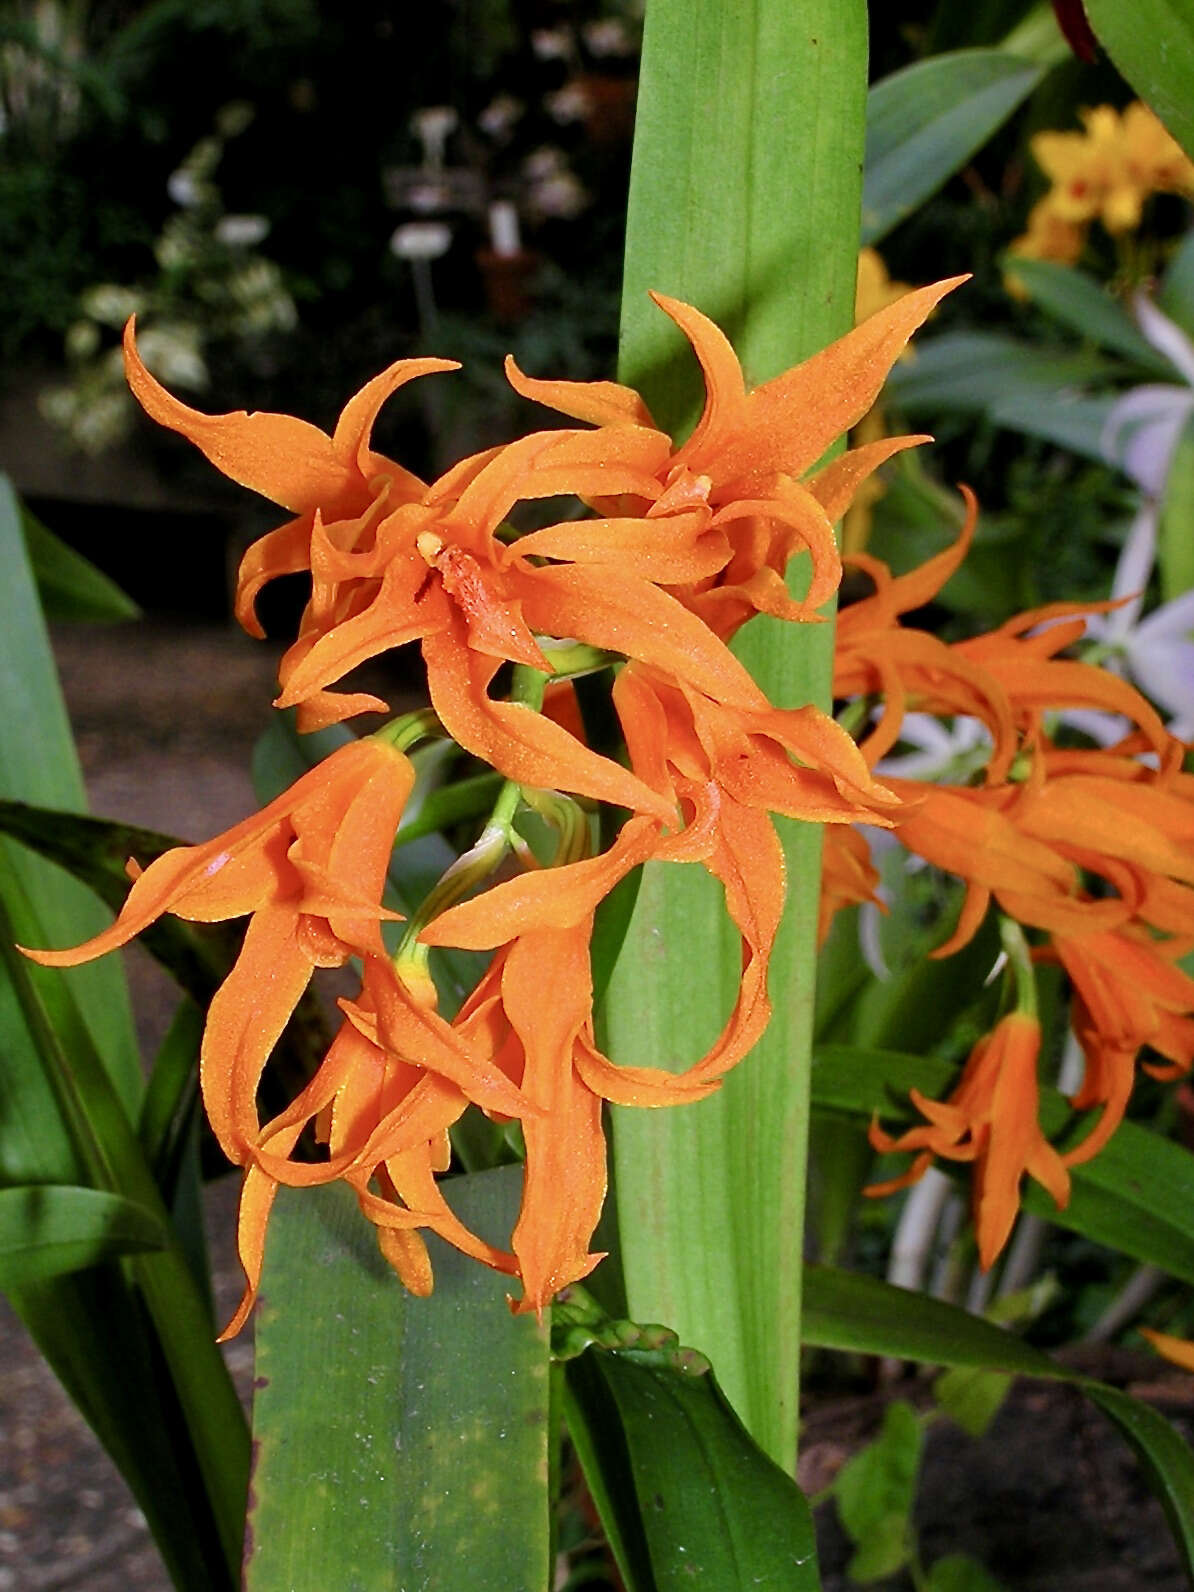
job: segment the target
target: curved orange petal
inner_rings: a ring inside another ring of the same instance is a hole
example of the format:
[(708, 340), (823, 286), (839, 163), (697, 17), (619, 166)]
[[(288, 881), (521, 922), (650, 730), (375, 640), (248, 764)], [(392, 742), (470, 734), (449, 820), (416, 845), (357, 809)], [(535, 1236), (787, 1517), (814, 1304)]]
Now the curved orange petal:
[(419, 940), (427, 945), (490, 950), (536, 929), (565, 933), (588, 921), (598, 905), (622, 878), (657, 849), (659, 826), (647, 818), (631, 818), (622, 828), (611, 847), (597, 857), (559, 867), (530, 872), (503, 883), (440, 914), (420, 932)]
[(508, 550), (507, 558), (544, 557), (573, 563), (607, 565), (656, 583), (673, 584), (706, 579), (718, 573), (730, 558), (731, 547), (724, 533), (711, 528), (708, 509), (698, 509), (656, 519), (614, 518), (569, 521), (544, 528), (524, 536)]
[(267, 412), (208, 415), (192, 409), (175, 398), (149, 374), (135, 347), (135, 321), (131, 317), (124, 332), (125, 371), (132, 392), (151, 419), (189, 439), (223, 474), (294, 513), (310, 513), (317, 504), (339, 503), (360, 490), (360, 477), (354, 466), (341, 458), (326, 433), (295, 417)]
[(654, 429), (654, 423), (644, 401), (634, 389), (609, 381), (584, 382), (535, 379), (523, 373), (512, 356), (507, 356), (504, 367), (508, 382), (521, 396), (556, 411), (598, 426), (615, 426), (632, 425)]
[(689, 438), (675, 453), (673, 461), (698, 471), (704, 470), (702, 462), (736, 435), (742, 423), (747, 392), (740, 364), (729, 340), (717, 325), (701, 312), (681, 301), (653, 291), (650, 297), (680, 329), (688, 340), (701, 366), (706, 388), (706, 397), (702, 414)]
[(496, 661), (468, 650), (461, 620), (455, 620), (451, 629), (427, 636), (422, 643), (432, 704), (449, 735), (465, 748), (516, 782), (541, 788), (566, 790), (634, 810), (651, 812), (668, 823), (675, 815), (668, 802), (619, 765), (588, 749), (551, 720), (521, 704), (496, 702), (488, 696), (488, 686), (497, 667)]
[[(573, 1068), (573, 1048), (588, 1012), (591, 993), (587, 923), (565, 932), (534, 930), (513, 943), (502, 971), (503, 1004), (525, 1052), (522, 1088), (543, 1109), (539, 1116), (523, 1123), (527, 1154), (522, 1206), (512, 1239), (525, 1294), (514, 1309), (540, 1311), (560, 1288), (590, 1272), (602, 1256), (588, 1252), (588, 1244), (598, 1220), (606, 1189), (606, 1154), (601, 1122), (601, 1099), (589, 1090)], [(551, 1001), (541, 998), (545, 986), (554, 992)]]
[(242, 1329), (256, 1301), (260, 1285), (268, 1220), (279, 1184), (251, 1164), (247, 1169), (243, 1180), (239, 1206), (237, 1247), (241, 1265), (246, 1277), (246, 1288), (235, 1313), (215, 1341), (223, 1343), (236, 1336)]
[(961, 275), (911, 292), (877, 312), (841, 339), (790, 370), (754, 390), (746, 397), (738, 424), (722, 442), (703, 443), (686, 462), (725, 483), (762, 473), (781, 472), (799, 476), (815, 464), (835, 440), (853, 427), (872, 406), (890, 370), (908, 340), (942, 298), (969, 278)]
[(882, 438), (845, 452), (820, 471), (807, 482), (808, 489), (822, 506), (829, 521), (835, 522), (842, 517), (851, 504), (858, 489), (882, 464), (901, 451), (933, 441), (927, 433)]
[(262, 907), (251, 919), (238, 960), (210, 1004), (201, 1047), (200, 1079), (206, 1113), (218, 1143), (231, 1161), (241, 1165), (248, 1159), (260, 1133), (255, 1097), (263, 1066), (310, 981), (312, 967), (298, 944), (298, 916), (292, 906)]
[(571, 566), (547, 566), (526, 578), (523, 600), (524, 614), (535, 632), (574, 637), (594, 646), (648, 663), (695, 686), (717, 700), (748, 707), (763, 707), (767, 701), (745, 668), (705, 623), (673, 597), (644, 579), (627, 575), (614, 580), (602, 579), (599, 572)]
[(333, 432), (331, 440), (334, 453), (346, 463), (354, 464), (365, 479), (380, 471), (395, 479), (405, 493), (413, 497), (425, 491), (425, 483), (384, 456), (375, 455), (368, 446), (372, 428), (383, 405), (401, 386), (424, 375), (453, 371), (461, 368), (458, 361), (431, 357), (398, 360), (364, 385), (344, 406)]

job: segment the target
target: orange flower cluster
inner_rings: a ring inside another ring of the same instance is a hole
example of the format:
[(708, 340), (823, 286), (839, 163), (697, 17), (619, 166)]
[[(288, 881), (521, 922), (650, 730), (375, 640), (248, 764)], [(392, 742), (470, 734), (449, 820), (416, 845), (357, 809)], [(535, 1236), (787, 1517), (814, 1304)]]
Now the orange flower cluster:
[(1035, 135), (1030, 142), (1031, 153), (1052, 184), (1049, 191), (1030, 211), (1027, 232), (1011, 244), (1012, 254), (1073, 264), (1081, 254), (1089, 225), (1098, 220), (1113, 236), (1138, 229), (1145, 200), (1156, 192), (1194, 193), (1194, 165), (1150, 108), (1137, 101), (1120, 113), (1107, 104), (1082, 112), (1084, 132), (1047, 131)]
[[(462, 899), (510, 848), (511, 833), (495, 822), (424, 906), (395, 954), (382, 937), (386, 867), (413, 777), (404, 721), (344, 747), (255, 817), (203, 845), (173, 850), (144, 869), (112, 929), (72, 951), (29, 953), (46, 964), (71, 965), (125, 943), (166, 910), (200, 921), (250, 916), (241, 956), (212, 1005), (202, 1045), (202, 1094), (221, 1146), (246, 1171), (239, 1240), (249, 1288), (229, 1331), (244, 1321), (260, 1277), (266, 1220), (278, 1186), (346, 1180), (405, 1284), (423, 1294), (432, 1286), (423, 1227), (521, 1281), (518, 1309), (538, 1309), (600, 1258), (588, 1250), (605, 1189), (602, 1101), (653, 1107), (700, 1098), (748, 1051), (768, 1021), (767, 968), (784, 898), (783, 861), (770, 813), (832, 824), (888, 823), (895, 803), (844, 730), (811, 706), (774, 707), (725, 644), (754, 613), (811, 623), (841, 576), (832, 527), (877, 465), (922, 437), (882, 438), (815, 468), (829, 447), (867, 411), (908, 338), (953, 282), (910, 293), (807, 362), (750, 392), (728, 340), (696, 310), (665, 297), (656, 301), (689, 339), (706, 377), (705, 412), (682, 445), (657, 428), (638, 393), (612, 383), (545, 382), (507, 366), (516, 390), (585, 424), (539, 432), (464, 460), (430, 485), (372, 450), (369, 434), (383, 401), (408, 380), (452, 368), (447, 360), (407, 360), (391, 367), (348, 402), (332, 435), (283, 414), (200, 415), (157, 385), (126, 334), (128, 380), (150, 416), (187, 437), (226, 474), (282, 506), (292, 517), (248, 550), (239, 576), (237, 615), (256, 634), (255, 595), (275, 576), (306, 572), (312, 585), (297, 639), (281, 662), (279, 706), (295, 706), (307, 730), (387, 706), (375, 696), (334, 689), (357, 664), (410, 642), (420, 646), (441, 731), (503, 775), (514, 795), (564, 805), (577, 796), (615, 804), (630, 815), (606, 852), (563, 845), (557, 862)], [(720, 880), (744, 949), (739, 999), (717, 1042), (685, 1072), (617, 1067), (594, 1043), (588, 944), (597, 905), (626, 872), (649, 858), (704, 866)], [(521, 1124), (527, 1152), (523, 1206), (507, 1253), (464, 1230), (434, 1179), (448, 1164), (447, 1130), (470, 1103)], [(316, 1075), (284, 1111), (261, 1123), (256, 1095), (264, 1062), (316, 967), (360, 965), (362, 987)], [(587, 667), (617, 668), (613, 696), (628, 750), (628, 766), (589, 747), (566, 715), (538, 711), (545, 682), (573, 667), (580, 651)], [(488, 973), (451, 1023), (439, 1016), (425, 960), (429, 945), (494, 949)], [(569, 493), (591, 512), (520, 536), (508, 519), (516, 504)], [(807, 575), (803, 597), (792, 597), (784, 578), (794, 558)], [(510, 700), (492, 693), (503, 666), (515, 666)], [(326, 1151), (311, 1159), (310, 1132)]]
[[(900, 623), (900, 616), (929, 602), (961, 562), (975, 525), (973, 501), (967, 524), (954, 547), (898, 580), (866, 554), (848, 560), (871, 577), (875, 592), (840, 615), (834, 695), (872, 699), (875, 711), (861, 750), (872, 767), (898, 744), (906, 711), (977, 720), (991, 740), (982, 783), (954, 786), (886, 778), (904, 804), (895, 833), (908, 850), (965, 882), (966, 894), (954, 934), (934, 954), (946, 957), (970, 940), (991, 907), (1035, 934), (1033, 957), (1062, 964), (1074, 990), (1073, 1026), (1086, 1058), (1085, 1078), (1072, 1104), (1099, 1113), (1083, 1140), (1062, 1155), (1045, 1141), (1036, 1123), (1038, 1026), (1027, 1012), (1014, 1012), (976, 1047), (948, 1104), (914, 1099), (929, 1123), (893, 1138), (874, 1126), (871, 1141), (883, 1151), (916, 1151), (910, 1172), (874, 1192), (901, 1186), (920, 1177), (934, 1155), (975, 1162), (974, 1198), (980, 1258), (989, 1267), (1009, 1235), (1024, 1173), (1037, 1178), (1063, 1206), (1070, 1187), (1066, 1168), (1094, 1156), (1123, 1117), (1140, 1051), (1156, 1056), (1144, 1064), (1154, 1076), (1177, 1076), (1194, 1061), (1194, 980), (1177, 964), (1194, 945), (1194, 777), (1181, 770), (1186, 747), (1169, 735), (1153, 708), (1122, 678), (1064, 655), (1086, 624), (1077, 605), (1059, 605), (1019, 615), (995, 631), (955, 645)], [(828, 830), (823, 931), (840, 904), (872, 899), (877, 880), (855, 835)], [(1103, 710), (1127, 719), (1131, 733), (1110, 749), (1063, 749), (1049, 736), (1051, 717), (1074, 709)]]

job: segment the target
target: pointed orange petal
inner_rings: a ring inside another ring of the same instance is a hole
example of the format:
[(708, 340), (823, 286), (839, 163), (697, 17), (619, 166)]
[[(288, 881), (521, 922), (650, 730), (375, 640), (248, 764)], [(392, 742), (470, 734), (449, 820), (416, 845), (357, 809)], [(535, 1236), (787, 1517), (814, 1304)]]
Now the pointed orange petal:
[(644, 579), (628, 575), (604, 580), (599, 573), (572, 566), (547, 566), (535, 572), (525, 586), (524, 613), (533, 630), (542, 633), (575, 637), (594, 646), (647, 662), (722, 701), (743, 706), (763, 707), (766, 700), (744, 667), (705, 623), (676, 599)]
[(125, 329), (124, 348), (126, 376), (134, 395), (153, 420), (185, 436), (225, 475), (294, 513), (310, 512), (317, 505), (341, 501), (361, 485), (355, 468), (341, 460), (327, 434), (298, 418), (267, 412), (235, 412), (212, 416), (191, 409), (172, 396), (150, 374), (141, 361), (135, 345), (135, 322), (131, 318)]
[(858, 489), (880, 466), (897, 453), (932, 441), (932, 436), (920, 434), (883, 438), (843, 453), (808, 482), (809, 489), (824, 509), (830, 522), (836, 522), (848, 509)]
[(345, 404), (331, 438), (334, 453), (346, 464), (355, 465), (366, 478), (382, 470), (399, 484), (404, 494), (415, 498), (425, 490), (425, 484), (417, 477), (387, 459), (372, 453), (369, 447), (370, 435), (380, 409), (392, 394), (409, 381), (428, 374), (452, 371), (461, 368), (458, 361), (429, 357), (398, 360), (363, 387)]
[(657, 519), (613, 518), (562, 522), (525, 535), (508, 551), (511, 558), (539, 557), (585, 564), (611, 565), (647, 580), (665, 584), (677, 584), (706, 579), (721, 571), (730, 557), (730, 545), (724, 533), (709, 528), (709, 511), (701, 509)]
[(702, 469), (701, 461), (715, 453), (736, 434), (742, 422), (746, 398), (745, 385), (739, 361), (727, 337), (707, 316), (681, 301), (653, 291), (650, 296), (687, 337), (701, 366), (706, 388), (705, 408), (690, 437), (675, 453), (673, 461), (698, 471)]
[(496, 661), (468, 650), (462, 622), (457, 619), (450, 630), (426, 636), (422, 644), (432, 704), (446, 730), (459, 744), (517, 782), (542, 788), (566, 790), (631, 809), (652, 812), (667, 822), (674, 821), (674, 812), (669, 803), (621, 766), (589, 750), (551, 720), (520, 704), (494, 702), (488, 695), (488, 685), (497, 667)]
[(645, 403), (636, 391), (620, 384), (606, 381), (582, 382), (537, 379), (524, 375), (512, 356), (506, 356), (505, 371), (510, 385), (522, 396), (556, 411), (599, 426), (635, 425), (654, 429), (654, 423)]
[(631, 818), (622, 828), (611, 847), (599, 856), (566, 866), (535, 871), (495, 886), (477, 897), (448, 909), (424, 928), (418, 937), (424, 944), (473, 949), (492, 949), (534, 929), (553, 930), (562, 934), (588, 922), (599, 903), (627, 873), (650, 856), (657, 846), (658, 826), (647, 818)]
[(847, 335), (794, 368), (748, 394), (739, 419), (722, 440), (703, 443), (687, 463), (713, 475), (718, 483), (727, 483), (762, 472), (801, 475), (820, 459), (832, 442), (849, 430), (872, 406), (894, 362), (908, 340), (942, 298), (968, 278), (960, 276), (909, 293), (873, 315)]
[(1136, 1328), (1161, 1356), (1185, 1370), (1194, 1371), (1194, 1343), (1147, 1327)]
[(235, 1337), (243, 1327), (255, 1303), (260, 1284), (268, 1220), (277, 1191), (278, 1184), (253, 1165), (246, 1170), (240, 1198), (238, 1222), (238, 1255), (246, 1277), (246, 1289), (235, 1313), (216, 1340), (221, 1343)]

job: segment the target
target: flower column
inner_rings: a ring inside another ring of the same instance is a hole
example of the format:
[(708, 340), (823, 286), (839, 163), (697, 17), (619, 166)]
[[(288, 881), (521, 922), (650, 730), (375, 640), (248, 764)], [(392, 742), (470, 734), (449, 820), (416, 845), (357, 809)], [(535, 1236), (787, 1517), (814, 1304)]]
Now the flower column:
[[(700, 305), (731, 335), (751, 385), (766, 380), (848, 329), (852, 318), (866, 91), (866, 11), (859, 0), (649, 0), (628, 222), (620, 377), (642, 390), (659, 422), (669, 428), (695, 418), (700, 383), (671, 328), (651, 309), (648, 287)], [(763, 1040), (717, 1095), (680, 1113), (615, 1112), (616, 1186), (629, 1311), (636, 1320), (663, 1321), (712, 1358), (719, 1380), (756, 1440), (789, 1471), (795, 1466), (809, 1051), (820, 852), (820, 828), (781, 820), (790, 896), (770, 978), (775, 1015)], [(739, 940), (725, 919), (717, 889), (696, 872), (649, 864), (605, 1004), (605, 1033), (617, 1061), (664, 1066), (713, 1035), (731, 1003), (740, 972)], [(744, 629), (735, 648), (777, 706), (828, 705), (833, 626), (796, 626), (758, 617)]]

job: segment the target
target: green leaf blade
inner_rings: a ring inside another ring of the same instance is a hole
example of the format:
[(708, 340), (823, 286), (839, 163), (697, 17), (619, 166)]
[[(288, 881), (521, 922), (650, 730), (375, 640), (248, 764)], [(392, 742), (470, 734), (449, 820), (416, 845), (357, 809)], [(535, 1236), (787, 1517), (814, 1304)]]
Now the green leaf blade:
[[(281, 1191), (271, 1221), (259, 1321), (254, 1429), (257, 1448), (249, 1523), (245, 1592), (392, 1592), (457, 1585), (463, 1572), (475, 1592), (547, 1587), (549, 1580), (547, 1495), (548, 1367), (546, 1336), (531, 1317), (512, 1317), (506, 1303), (507, 1280), (431, 1237), (436, 1291), (426, 1300), (410, 1298), (377, 1250), (376, 1239), (346, 1186)], [(444, 1188), (465, 1223), (503, 1239), (515, 1220), (521, 1169), (504, 1168), (450, 1181)]]
[(162, 1248), (168, 1239), (160, 1221), (152, 1212), (120, 1196), (83, 1186), (28, 1185), (0, 1190), (0, 1289), (8, 1290), (91, 1266), (120, 1254)]
[[(865, 103), (866, 13), (857, 0), (761, 0), (694, 8), (680, 0), (653, 0), (647, 14), (628, 218), (619, 376), (642, 391), (661, 425), (679, 429), (694, 419), (700, 407), (700, 380), (677, 332), (646, 298), (652, 288), (683, 298), (716, 320), (734, 343), (750, 384), (768, 379), (849, 330), (853, 316)], [(794, 1468), (798, 1400), (800, 1255), (790, 1236), (802, 1228), (807, 1127), (806, 1061), (811, 1023), (819, 829), (789, 823), (783, 838), (793, 893), (772, 964), (771, 993), (781, 1019), (712, 1100), (668, 1112), (614, 1111), (615, 1182), (629, 1307), (635, 1318), (668, 1321), (683, 1339), (715, 1357), (724, 1390), (757, 1442), (785, 1469)], [(726, 931), (716, 887), (648, 866), (604, 1005), (603, 1035), (617, 1061), (648, 1066), (702, 1053), (712, 1007), (722, 1012), (741, 965), (737, 938)], [(832, 625), (797, 627), (756, 620), (746, 627), (736, 651), (780, 706), (828, 702)], [(679, 952), (661, 963), (659, 944)]]
[(1186, 0), (1136, 0), (1128, 7), (1119, 0), (1084, 0), (1086, 12), (1097, 38), (1134, 90), (1155, 112), (1188, 154), (1194, 159), (1194, 14)]
[(938, 55), (903, 68), (874, 85), (868, 98), (866, 148), (862, 209), (862, 243), (874, 244), (928, 198), (1001, 127), (1043, 77), (1043, 68), (1012, 54), (993, 49), (969, 49)]

